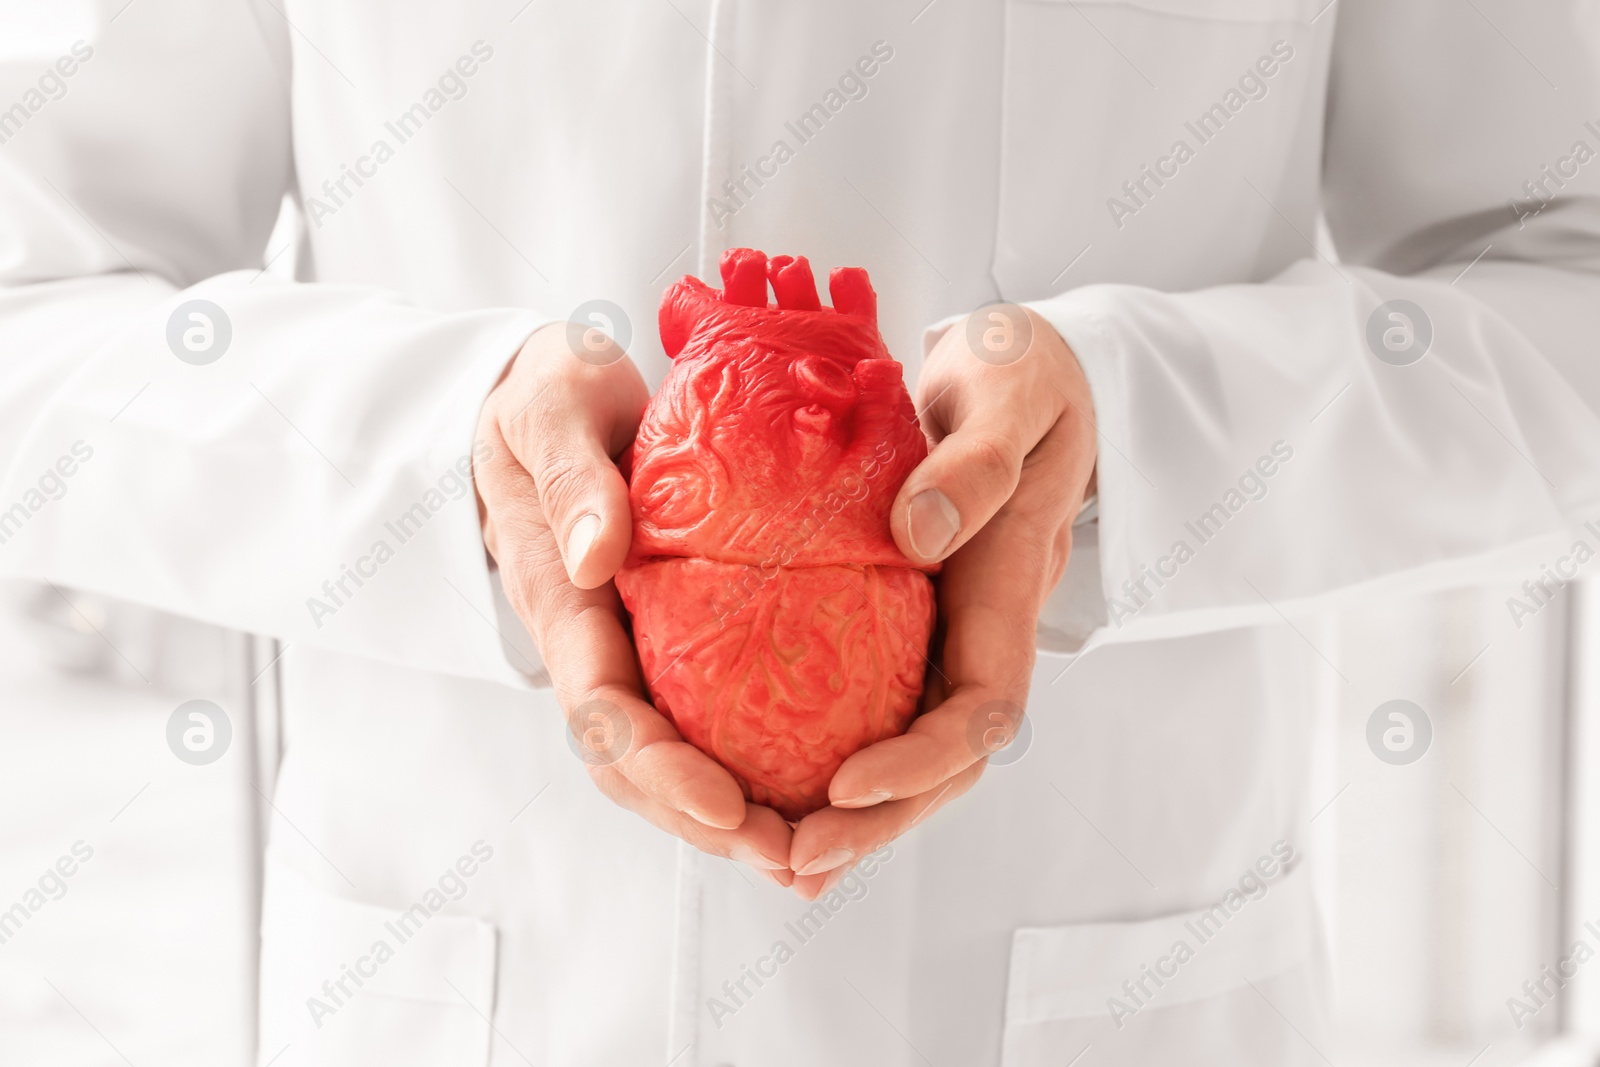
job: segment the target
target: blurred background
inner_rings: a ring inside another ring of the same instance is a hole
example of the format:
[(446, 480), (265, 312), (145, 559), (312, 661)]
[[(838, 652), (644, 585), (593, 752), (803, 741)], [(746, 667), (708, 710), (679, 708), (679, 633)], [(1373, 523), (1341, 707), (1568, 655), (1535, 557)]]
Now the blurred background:
[[(1600, 937), (1582, 928), (1600, 915), (1596, 864), (1600, 832), (1593, 786), (1597, 765), (1596, 664), (1600, 662), (1600, 600), (1594, 587), (1569, 587), (1518, 631), (1505, 626), (1510, 587), (1461, 591), (1347, 612), (1317, 622), (1319, 645), (1352, 681), (1330, 694), (1316, 782), (1313, 858), (1329, 935), (1340, 1042), (1334, 1061), (1342, 1065), (1593, 1064), (1600, 1021), (1600, 966), (1580, 965), (1564, 989), (1548, 977), (1580, 939), (1600, 951)], [(1378, 706), (1392, 699), (1410, 700), (1428, 717), (1433, 735), (1420, 759), (1399, 765), (1378, 758), (1369, 741), (1368, 723)], [(1554, 993), (1531, 998), (1523, 983), (1542, 983)]]

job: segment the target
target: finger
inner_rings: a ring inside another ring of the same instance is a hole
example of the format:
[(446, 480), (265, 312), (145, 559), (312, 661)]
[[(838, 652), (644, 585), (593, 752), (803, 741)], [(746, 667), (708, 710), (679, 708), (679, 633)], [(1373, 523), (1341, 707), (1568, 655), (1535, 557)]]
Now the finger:
[[(1092, 457), (1083, 456), (1076, 428), (1063, 419), (1050, 429), (1028, 455), (1018, 487), (981, 529), (975, 531), (958, 553), (946, 559), (939, 582), (940, 617), (953, 626), (968, 607), (1007, 616), (1009, 624), (986, 635), (967, 624), (961, 631), (964, 639), (955, 643), (958, 650), (969, 643), (966, 639), (982, 640), (986, 650), (1004, 651), (1006, 642), (1023, 632), (1031, 635), (1011, 652), (1032, 651), (1034, 620), (1064, 567), (1072, 520), (1079, 511)], [(944, 665), (946, 675), (958, 685), (970, 680)], [(983, 672), (982, 662), (974, 660), (970, 669)]]
[(480, 423), (472, 463), (472, 477), (479, 504), (480, 523), (485, 546), (492, 558), (503, 566), (503, 560), (509, 558), (508, 547), (533, 528), (525, 518), (537, 509), (537, 492), (531, 479), (512, 456), (497, 423), (491, 418)]
[[(1049, 326), (1030, 314), (1031, 340), (1023, 355), (1008, 363), (991, 363), (972, 353), (968, 330), (960, 323), (947, 332), (930, 358), (931, 373), (924, 381), (932, 396), (923, 410), (924, 427), (934, 443), (929, 455), (901, 485), (892, 508), (891, 530), (899, 548), (913, 560), (929, 563), (945, 559), (969, 540), (1013, 495), (1036, 446), (1060, 420), (1082, 421), (1093, 410), (1086, 393), (1075, 401), (1068, 395), (1078, 392), (1082, 375), (1071, 352)], [(1088, 459), (1063, 472), (1059, 488), (1066, 488), (1080, 466), (1085, 480), (1093, 463), (1092, 448)]]
[(1029, 447), (1010, 424), (990, 419), (974, 420), (942, 439), (903, 484), (892, 507), (892, 531), (898, 546), (911, 560), (927, 563), (938, 562), (956, 550), (993, 515), (1017, 487), (1022, 462)]
[[(632, 684), (604, 683), (594, 687), (564, 671), (559, 654), (550, 668), (563, 706), (573, 709), (568, 720), (577, 751), (587, 763), (613, 771), (643, 795), (706, 826), (723, 829), (737, 829), (746, 818), (748, 805), (738, 784), (728, 772), (703, 752), (683, 741), (671, 723), (642, 698)], [(613, 642), (626, 640), (619, 627), (615, 635), (601, 637), (594, 645), (596, 658), (610, 659)]]
[(1066, 428), (1055, 427), (1033, 452), (1040, 469), (960, 551), (945, 561), (939, 584), (939, 607), (943, 628), (938, 670), (930, 673), (931, 706), (904, 734), (864, 748), (845, 760), (829, 784), (830, 801), (838, 807), (863, 807), (924, 792), (1010, 743), (1020, 728), (1034, 661), (1034, 621), (1045, 597), (1063, 572), (1070, 549), (1070, 502), (1051, 501), (1062, 495), (1050, 485), (1068, 448)]
[(525, 381), (514, 377), (507, 404), (525, 395), (526, 399), (502, 421), (502, 431), (513, 454), (530, 475), (570, 580), (581, 588), (593, 588), (609, 580), (624, 561), (631, 539), (631, 514), (626, 483), (614, 460), (632, 442), (648, 393), (636, 367), (609, 338), (583, 344), (581, 353), (573, 349), (563, 323), (535, 334), (531, 370)]
[(705, 824), (725, 828), (737, 828), (745, 817), (745, 799), (739, 785), (723, 767), (683, 740), (671, 723), (641, 696), (643, 689), (615, 587), (609, 583), (597, 589), (580, 589), (567, 581), (550, 531), (536, 522), (514, 567), (501, 569), (509, 599), (530, 626), (563, 708), (567, 709), (579, 750), (591, 764), (612, 767), (650, 797)]
[(818, 876), (852, 867), (862, 857), (906, 833), (927, 817), (971, 788), (982, 773), (983, 765), (975, 764), (933, 789), (922, 794), (860, 810), (829, 807), (807, 816), (796, 826), (790, 847), (790, 864), (796, 875), (794, 888), (803, 895), (821, 890), (822, 880)]
[[(598, 717), (600, 732), (610, 738), (598, 758), (652, 799), (701, 823), (722, 828), (739, 827), (746, 815), (742, 789), (726, 770), (682, 740), (672, 725), (641, 697), (642, 687), (617, 592), (604, 576), (585, 587), (591, 567), (609, 576), (625, 555), (631, 522), (625, 486), (609, 455), (632, 440), (646, 392), (636, 370), (623, 359), (598, 367), (551, 352), (550, 345), (564, 344), (564, 334), (546, 328), (524, 347), (502, 399), (529, 397), (515, 412), (503, 407), (486, 420), (489, 455), (476, 478), (492, 519), (485, 527), (509, 599), (534, 636), (564, 708)], [(560, 545), (568, 544), (585, 495), (584, 474), (559, 474), (583, 466), (603, 501), (596, 510), (603, 518), (596, 545), (611, 534), (613, 558), (594, 563), (596, 552), (572, 553), (579, 565), (571, 569)], [(582, 462), (559, 463), (562, 452), (583, 456)], [(565, 507), (566, 522), (551, 516)]]
[(808, 902), (817, 900), (833, 887), (848, 873), (846, 869), (835, 869), (822, 874), (804, 876), (794, 875), (791, 885), (797, 895)]
[(806, 876), (802, 879), (798, 876), (794, 876), (794, 889), (806, 900), (813, 901), (822, 897), (836, 888), (854, 867), (840, 867), (823, 874)]
[[(880, 741), (854, 753), (840, 767), (829, 784), (830, 804), (842, 808), (862, 808), (924, 793), (986, 758), (997, 746), (991, 747), (997, 725), (988, 716), (1012, 705), (986, 686), (970, 685), (958, 689), (932, 709), (914, 719), (907, 733)], [(1013, 733), (1020, 720), (1019, 707), (1007, 720)]]
[(599, 426), (559, 406), (530, 413), (530, 437), (517, 452), (529, 471), (570, 581), (580, 588), (590, 589), (609, 581), (624, 561), (631, 539), (632, 520), (627, 484), (603, 445)]
[(748, 806), (741, 789), (726, 769), (699, 749), (681, 740), (669, 721), (641, 700), (630, 712), (633, 723), (648, 733), (666, 735), (625, 756), (617, 768), (637, 787), (706, 825), (731, 829), (741, 825)]
[(771, 808), (747, 803), (747, 813), (738, 828), (730, 829), (706, 826), (646, 794), (626, 778), (605, 768), (594, 771), (592, 776), (605, 794), (617, 804), (639, 815), (657, 827), (682, 839), (704, 852), (746, 864), (756, 870), (776, 875), (781, 884), (787, 885), (792, 877), (788, 861), (792, 830), (786, 821)]
[[(962, 546), (1010, 499), (1018, 486), (1025, 461), (1058, 413), (1049, 396), (1019, 395), (1016, 382), (988, 383), (983, 379), (1019, 370), (1013, 367), (988, 367), (962, 375), (938, 400), (945, 410), (931, 420), (936, 443), (899, 489), (891, 511), (891, 530), (898, 546), (912, 560), (930, 563), (945, 559)], [(1046, 405), (1030, 416), (1027, 411)]]
[[(1006, 719), (1020, 722), (1021, 708), (1025, 706), (1035, 658), (1037, 617), (1050, 588), (1049, 577), (1057, 552), (1055, 530), (1045, 532), (1036, 520), (1012, 510), (1009, 503), (954, 556), (946, 561), (939, 582), (939, 611), (945, 625), (938, 663), (947, 685), (947, 699), (926, 715), (929, 751), (948, 760), (958, 759), (963, 743), (975, 759), (993, 749), (982, 734), (993, 726), (992, 712), (1003, 708)], [(896, 784), (895, 774), (907, 779), (913, 789), (921, 781), (914, 767), (869, 754), (851, 774), (869, 774), (875, 762), (890, 778), (882, 785), (898, 796), (905, 787)]]
[[(590, 728), (600, 732), (600, 743), (580, 746), (588, 762), (613, 765), (653, 798), (706, 824), (732, 828), (744, 819), (745, 800), (738, 784), (726, 770), (684, 741), (668, 721), (640, 696), (643, 689), (615, 587), (609, 583), (589, 590), (571, 584), (536, 493), (517, 484), (532, 480), (517, 464), (510, 462), (485, 481), (483, 490), (495, 519), (496, 554), (508, 600), (528, 626), (540, 650), (562, 707), (583, 718), (573, 735), (587, 737)], [(518, 507), (506, 507), (521, 492)]]

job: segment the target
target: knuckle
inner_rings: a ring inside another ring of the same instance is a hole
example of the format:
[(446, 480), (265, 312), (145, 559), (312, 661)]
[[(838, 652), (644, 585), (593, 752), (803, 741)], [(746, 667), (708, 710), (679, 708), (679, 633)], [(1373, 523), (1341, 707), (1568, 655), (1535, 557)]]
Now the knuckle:
[(591, 781), (604, 796), (614, 804), (627, 810), (638, 812), (641, 806), (635, 788), (613, 767), (596, 767), (592, 766), (587, 768)]
[(519, 457), (527, 456), (530, 445), (544, 435), (539, 431), (542, 426), (560, 423), (559, 414), (552, 418), (552, 410), (558, 413), (562, 406), (560, 383), (550, 380), (537, 363), (533, 365), (513, 383), (509, 379), (496, 398), (498, 409), (497, 420), (504, 438), (513, 453)]
[(685, 814), (681, 817), (678, 834), (683, 840), (702, 852), (719, 857), (726, 857), (728, 850), (713, 838), (712, 831), (699, 823), (692, 817)]
[(941, 347), (929, 355), (920, 374), (914, 396), (914, 408), (921, 413), (923, 423), (931, 421), (942, 422), (951, 398), (949, 394), (955, 391), (956, 379), (950, 366), (951, 358)]
[(966, 446), (967, 462), (975, 482), (984, 485), (1002, 484), (1013, 488), (1023, 459), (1019, 447), (1011, 439), (990, 433), (976, 435)]
[(1070, 557), (1072, 545), (1072, 532), (1070, 524), (1062, 522), (1051, 542), (1051, 552), (1049, 564), (1049, 585), (1052, 589), (1062, 580)]
[(540, 332), (534, 363), (543, 374), (571, 381), (607, 379), (619, 374), (637, 373), (625, 348), (605, 331), (575, 323), (551, 323)]
[(955, 371), (961, 366), (962, 346), (954, 343), (953, 339), (965, 336), (964, 323), (953, 326), (926, 357), (919, 378), (919, 396), (930, 399), (952, 382)]
[[(581, 591), (571, 584), (559, 555), (552, 550), (541, 547), (532, 550), (519, 560), (516, 594), (507, 593), (519, 614), (529, 620), (533, 634), (542, 652), (548, 652), (547, 646), (558, 627), (580, 614), (584, 605)], [(519, 599), (526, 607), (525, 613), (518, 604)]]
[(597, 481), (591, 459), (575, 447), (566, 443), (551, 444), (543, 454), (535, 477), (542, 503), (548, 514), (563, 514), (571, 508), (593, 494)]
[(1057, 472), (1049, 470), (1028, 471), (1019, 479), (1003, 508), (1006, 513), (1025, 525), (1032, 545), (1055, 552), (1071, 545), (1056, 544), (1063, 530), (1070, 532), (1070, 523), (1074, 516), (1072, 494), (1066, 487), (1066, 478), (1055, 476)]
[(1063, 510), (1052, 487), (1026, 483), (1018, 486), (1002, 506), (1001, 511), (1016, 524), (1018, 529), (1027, 539), (1026, 547), (1029, 559), (1048, 559), (1050, 545), (1063, 518)]

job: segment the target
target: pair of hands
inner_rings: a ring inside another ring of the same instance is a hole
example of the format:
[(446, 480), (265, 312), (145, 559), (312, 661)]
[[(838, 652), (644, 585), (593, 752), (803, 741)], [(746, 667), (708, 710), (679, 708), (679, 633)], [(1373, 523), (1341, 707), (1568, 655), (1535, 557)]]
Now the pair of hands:
[[(999, 727), (1008, 739), (1020, 724), (1034, 661), (1034, 628), (1045, 598), (1064, 572), (1071, 546), (1071, 526), (1091, 486), (1097, 457), (1093, 407), (1087, 381), (1070, 347), (1046, 321), (1027, 309), (995, 305), (950, 328), (926, 360), (915, 402), (932, 451), (899, 490), (890, 516), (896, 544), (913, 561), (945, 561), (937, 589), (942, 644), (937, 633), (921, 712), (905, 734), (872, 745), (845, 760), (829, 786), (830, 805), (792, 826), (770, 808), (747, 802), (732, 775), (685, 740), (648, 700), (613, 577), (628, 553), (632, 524), (627, 485), (613, 462), (634, 438), (649, 393), (635, 365), (610, 339), (591, 331), (580, 359), (565, 323), (551, 324), (533, 333), (483, 405), (477, 433), (492, 455), (475, 470), (485, 545), (498, 563), (507, 596), (538, 644), (562, 707), (607, 700), (628, 719), (628, 747), (616, 760), (589, 768), (593, 780), (610, 799), (708, 853), (745, 863), (811, 901), (833, 887), (861, 857), (901, 835), (976, 783), (988, 754), (971, 740)], [(991, 721), (1000, 707), (1011, 709), (1010, 722)], [(996, 335), (1003, 347), (977, 351)]]

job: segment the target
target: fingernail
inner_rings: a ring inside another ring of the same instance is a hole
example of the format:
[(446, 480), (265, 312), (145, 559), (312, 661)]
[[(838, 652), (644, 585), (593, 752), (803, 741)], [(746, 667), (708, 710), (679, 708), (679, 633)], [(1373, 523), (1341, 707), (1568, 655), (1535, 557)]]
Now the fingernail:
[(581, 517), (572, 527), (568, 537), (566, 557), (570, 576), (577, 574), (601, 528), (601, 521), (598, 515), (590, 513)]
[(833, 801), (834, 807), (851, 808), (859, 808), (876, 805), (892, 799), (893, 795), (890, 791), (881, 789), (872, 789), (856, 796), (841, 800)]
[(854, 859), (856, 854), (848, 849), (836, 847), (827, 850), (803, 867), (795, 870), (796, 875), (808, 875), (819, 874), (833, 869)]
[(729, 824), (725, 821), (718, 821), (699, 809), (689, 806), (684, 806), (681, 810), (701, 824), (720, 829), (737, 829), (743, 820)]
[(921, 558), (929, 560), (937, 558), (953, 540), (960, 528), (960, 514), (947, 496), (937, 489), (929, 489), (917, 494), (910, 502), (908, 512), (908, 534), (913, 549)]
[(730, 858), (748, 865), (757, 869), (768, 871), (786, 868), (786, 864), (768, 858), (760, 854), (750, 846), (741, 844), (733, 848), (730, 852)]
[(834, 889), (848, 872), (842, 869), (837, 869), (829, 874), (822, 884), (818, 891), (818, 897), (823, 896)]
[(758, 870), (759, 873), (777, 885), (783, 888), (790, 888), (793, 883), (793, 874), (785, 868), (777, 870)]

